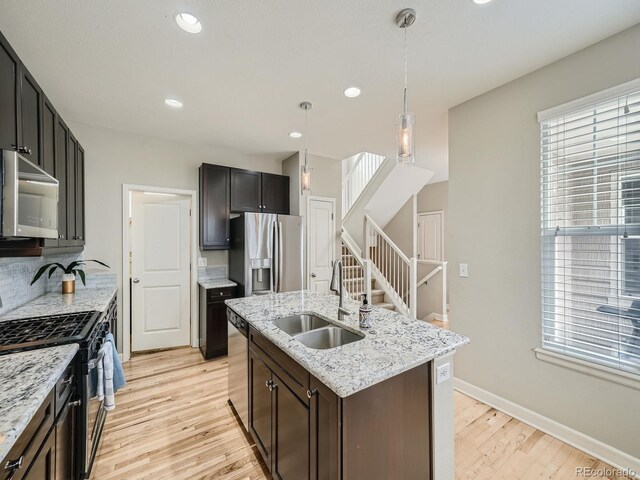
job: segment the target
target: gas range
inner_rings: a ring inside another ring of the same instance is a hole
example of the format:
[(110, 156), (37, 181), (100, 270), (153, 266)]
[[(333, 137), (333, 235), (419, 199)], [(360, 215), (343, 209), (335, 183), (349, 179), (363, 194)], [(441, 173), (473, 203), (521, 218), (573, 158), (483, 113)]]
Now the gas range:
[(100, 313), (94, 311), (44, 316), (4, 321), (0, 322), (0, 355), (21, 351), (72, 343), (87, 343), (95, 329)]

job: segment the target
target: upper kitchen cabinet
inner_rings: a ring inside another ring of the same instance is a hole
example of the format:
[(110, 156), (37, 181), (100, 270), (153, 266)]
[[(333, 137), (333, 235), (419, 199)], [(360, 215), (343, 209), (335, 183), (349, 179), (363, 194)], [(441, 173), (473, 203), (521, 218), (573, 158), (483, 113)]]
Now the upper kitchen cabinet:
[(261, 173), (261, 180), (262, 206), (261, 211), (267, 213), (290, 214), (290, 202), (289, 177), (280, 175)]
[(0, 256), (40, 256), (44, 251), (50, 253), (60, 253), (80, 251), (85, 243), (85, 213), (84, 192), (85, 152), (27, 68), (22, 62), (2, 34), (0, 32), (0, 149), (19, 150), (21, 154), (53, 176), (59, 181), (58, 219), (58, 239), (33, 239), (28, 243), (29, 247), (14, 248), (13, 244), (28, 245), (25, 241), (5, 240), (0, 241)]
[(18, 116), (19, 94), (19, 69), (20, 63), (17, 56), (4, 37), (0, 33), (0, 149), (12, 149), (19, 144), (18, 139)]
[(200, 183), (200, 247), (204, 250), (230, 249), (230, 172), (228, 167), (206, 164), (202, 164), (199, 171)]
[(231, 186), (230, 190), (231, 194), (230, 206), (232, 212), (260, 212), (262, 199), (261, 192), (261, 173), (253, 171), (231, 168), (230, 173)]
[(278, 175), (208, 164), (203, 164), (200, 168), (200, 248), (204, 250), (230, 249), (230, 217), (231, 213), (258, 212), (284, 214), (289, 214), (289, 177)]
[(42, 91), (34, 79), (23, 65), (21, 65), (20, 72), (20, 138), (19, 146), (23, 147), (23, 154), (34, 163), (43, 166), (43, 150), (42, 146), (43, 138), (42, 133), (43, 109), (43, 96)]

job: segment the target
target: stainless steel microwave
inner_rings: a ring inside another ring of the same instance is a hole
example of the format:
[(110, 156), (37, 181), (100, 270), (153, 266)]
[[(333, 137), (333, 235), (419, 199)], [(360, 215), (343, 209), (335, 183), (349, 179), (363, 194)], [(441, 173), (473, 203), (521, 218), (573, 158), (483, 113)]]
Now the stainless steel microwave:
[(58, 238), (58, 209), (59, 183), (56, 179), (15, 151), (2, 150), (2, 163), (0, 172), (1, 226), (0, 236), (4, 238), (24, 237), (33, 238)]

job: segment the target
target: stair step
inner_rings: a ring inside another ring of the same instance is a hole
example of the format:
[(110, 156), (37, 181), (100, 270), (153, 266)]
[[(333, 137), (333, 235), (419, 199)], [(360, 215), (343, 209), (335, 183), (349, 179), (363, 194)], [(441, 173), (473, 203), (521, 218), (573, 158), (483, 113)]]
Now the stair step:
[(374, 303), (373, 305), (377, 307), (384, 308), (388, 310), (394, 311), (395, 310), (395, 306), (393, 304), (385, 302), (380, 302), (382, 303)]

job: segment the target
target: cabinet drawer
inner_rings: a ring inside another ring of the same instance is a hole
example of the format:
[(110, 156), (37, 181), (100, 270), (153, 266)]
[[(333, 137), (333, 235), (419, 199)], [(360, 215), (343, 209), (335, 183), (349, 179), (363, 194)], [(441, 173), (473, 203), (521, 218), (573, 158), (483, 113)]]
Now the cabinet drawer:
[(52, 389), (25, 429), (7, 455), (4, 460), (0, 472), (0, 478), (3, 479), (11, 478), (11, 470), (6, 469), (9, 463), (21, 460), (21, 468), (16, 470), (12, 480), (19, 480), (23, 478), (45, 440), (54, 422), (54, 389)]
[(305, 369), (287, 355), (269, 340), (254, 329), (250, 328), (249, 336), (250, 338), (249, 346), (255, 352), (259, 354), (261, 353), (264, 360), (274, 372), (280, 377), (302, 402), (308, 405), (309, 401), (306, 393), (309, 389), (310, 375)]
[(55, 412), (56, 418), (62, 408), (74, 389), (74, 385), (76, 380), (75, 369), (75, 358), (67, 367), (58, 381), (55, 387)]
[(235, 287), (229, 287), (225, 288), (207, 289), (207, 301), (210, 302), (224, 301), (224, 300), (235, 297)]

